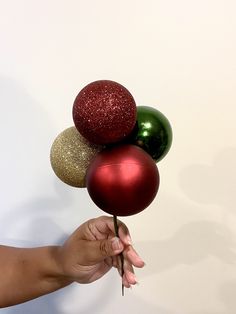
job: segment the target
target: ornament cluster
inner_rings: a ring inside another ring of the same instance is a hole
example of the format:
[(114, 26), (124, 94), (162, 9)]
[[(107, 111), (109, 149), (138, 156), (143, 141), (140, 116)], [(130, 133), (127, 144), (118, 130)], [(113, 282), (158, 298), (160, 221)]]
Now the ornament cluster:
[(101, 80), (90, 83), (81, 90), (75, 99), (72, 110), (74, 125), (60, 133), (54, 141), (51, 148), (50, 159), (52, 167), (56, 175), (65, 183), (71, 186), (81, 188), (86, 187), (91, 198), (98, 207), (107, 213), (116, 216), (128, 216), (136, 214), (147, 208), (154, 199), (158, 191), (160, 179), (157, 164), (169, 151), (172, 141), (172, 130), (169, 121), (161, 112), (154, 108), (146, 106), (137, 106), (131, 93), (123, 86), (113, 81)]

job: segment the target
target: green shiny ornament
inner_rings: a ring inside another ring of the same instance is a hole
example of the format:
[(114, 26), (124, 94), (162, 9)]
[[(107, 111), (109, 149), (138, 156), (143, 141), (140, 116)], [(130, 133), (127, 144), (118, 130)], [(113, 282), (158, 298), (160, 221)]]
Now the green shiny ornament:
[(148, 153), (149, 153), (154, 160), (158, 162), (165, 157), (169, 150), (171, 146), (172, 142), (172, 129), (170, 124), (168, 120), (161, 112), (154, 108), (146, 106), (137, 106), (137, 122), (136, 127), (132, 136), (134, 144), (135, 144), (144, 149)]

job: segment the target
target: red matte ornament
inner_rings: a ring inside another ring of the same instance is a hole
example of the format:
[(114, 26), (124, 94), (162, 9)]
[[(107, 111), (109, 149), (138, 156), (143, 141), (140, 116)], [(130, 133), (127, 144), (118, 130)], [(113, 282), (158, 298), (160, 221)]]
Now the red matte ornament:
[(133, 145), (122, 145), (107, 149), (106, 149), (98, 154), (91, 163), (87, 171), (86, 180), (86, 185), (91, 198), (98, 207), (109, 214), (117, 216), (128, 216), (136, 214), (143, 210), (152, 202), (156, 195), (159, 187), (159, 174), (157, 166), (153, 160), (145, 151), (138, 147)]
[(79, 132), (89, 141), (96, 144), (111, 144), (122, 140), (131, 133), (135, 125), (137, 113), (136, 106), (133, 96), (130, 93), (125, 87), (113, 81), (105, 80), (99, 80), (91, 83), (84, 87), (77, 96), (74, 102), (73, 109), (73, 117), (74, 123)]

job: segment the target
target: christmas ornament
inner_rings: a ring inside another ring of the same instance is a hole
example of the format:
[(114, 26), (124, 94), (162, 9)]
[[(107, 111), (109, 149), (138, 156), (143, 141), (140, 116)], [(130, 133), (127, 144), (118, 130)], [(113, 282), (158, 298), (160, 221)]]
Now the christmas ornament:
[(144, 151), (140, 148), (134, 145), (122, 145), (120, 146), (106, 149), (99, 153), (92, 161), (88, 169), (86, 177), (86, 185), (90, 196), (97, 206), (104, 211), (115, 216), (128, 216), (136, 214), (145, 209), (153, 200), (157, 193), (159, 185), (159, 173), (156, 165), (152, 158)]
[(168, 152), (171, 146), (172, 142), (172, 129), (170, 124), (168, 120), (161, 112), (154, 108), (146, 106), (137, 106), (137, 123), (135, 129), (129, 142), (137, 145), (144, 149), (156, 162), (161, 161)]
[(136, 105), (133, 97), (125, 87), (115, 82), (107, 80), (101, 80), (90, 83), (81, 90), (74, 101), (73, 110), (73, 119), (76, 127), (81, 134), (89, 141), (96, 144), (108, 144), (120, 141), (132, 132), (136, 122)]
[(70, 127), (59, 134), (53, 143), (51, 148), (50, 157), (51, 165), (56, 175), (65, 183), (71, 186), (76, 187), (85, 187), (85, 177), (87, 169), (91, 160), (103, 147), (89, 143), (85, 138), (84, 139), (75, 127)]
[[(57, 176), (64, 182), (75, 187), (86, 187), (91, 198), (98, 207), (107, 213), (113, 215), (115, 236), (119, 237), (117, 216), (129, 216), (139, 213), (149, 206), (158, 192), (160, 179), (158, 169), (155, 162), (160, 161), (169, 151), (172, 141), (172, 130), (168, 119), (160, 112), (152, 107), (142, 106), (137, 107), (133, 97), (125, 87), (113, 81), (101, 80), (90, 83), (81, 90), (75, 99), (72, 110), (75, 127), (68, 128), (57, 137), (52, 146), (50, 155), (52, 168)], [(120, 252), (120, 272), (123, 279), (124, 271), (124, 255)], [(124, 287), (122, 283), (122, 295), (124, 295)]]

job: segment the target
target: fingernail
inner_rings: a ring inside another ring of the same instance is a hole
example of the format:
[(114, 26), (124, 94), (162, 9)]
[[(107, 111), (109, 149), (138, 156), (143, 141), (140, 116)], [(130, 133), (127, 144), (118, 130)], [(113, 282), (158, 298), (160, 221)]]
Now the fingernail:
[(146, 266), (146, 264), (140, 257), (140, 260), (143, 264), (143, 266)]
[(127, 243), (130, 245), (132, 245), (132, 240), (130, 236), (128, 234), (126, 238), (127, 239)]
[(146, 264), (140, 256), (138, 256), (139, 261), (144, 264), (142, 265), (145, 266), (146, 266)]
[(135, 274), (132, 274), (133, 280), (134, 280), (136, 284), (138, 284), (138, 280)]
[(122, 248), (119, 238), (115, 237), (111, 240), (112, 242), (112, 249), (115, 251), (123, 249)]

